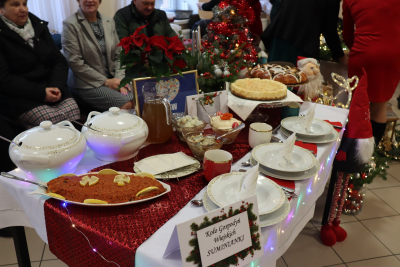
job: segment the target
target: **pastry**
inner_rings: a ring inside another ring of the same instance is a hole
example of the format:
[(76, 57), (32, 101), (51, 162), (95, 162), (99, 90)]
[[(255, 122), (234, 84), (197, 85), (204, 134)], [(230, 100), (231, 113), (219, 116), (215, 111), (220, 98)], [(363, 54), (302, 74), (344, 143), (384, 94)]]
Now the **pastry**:
[(286, 85), (277, 81), (270, 80), (266, 79), (254, 78), (248, 78), (244, 79), (240, 79), (231, 84), (231, 92), (235, 95), (243, 98), (255, 100), (277, 100), (285, 98), (287, 94), (287, 89)]
[(307, 78), (306, 74), (299, 70), (298, 68), (273, 64), (265, 64), (262, 66), (259, 65), (253, 68), (250, 73), (250, 77), (253, 78), (267, 79), (277, 81), (287, 85), (296, 84), (301, 84), (307, 82)]
[(144, 175), (111, 174), (91, 173), (79, 176), (72, 175), (64, 175), (47, 182), (48, 189), (47, 193), (56, 194), (63, 197), (67, 200), (76, 202), (101, 204), (114, 203), (120, 203), (138, 200), (152, 197), (160, 194), (166, 191), (162, 184), (153, 178), (155, 177), (150, 174)]

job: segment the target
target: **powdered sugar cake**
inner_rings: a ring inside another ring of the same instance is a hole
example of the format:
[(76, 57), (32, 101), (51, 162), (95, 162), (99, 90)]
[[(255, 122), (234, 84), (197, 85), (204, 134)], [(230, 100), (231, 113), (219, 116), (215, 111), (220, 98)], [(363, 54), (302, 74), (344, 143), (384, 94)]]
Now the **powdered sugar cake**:
[(246, 78), (244, 79), (240, 79), (231, 84), (231, 92), (235, 95), (244, 98), (254, 100), (277, 100), (285, 98), (287, 95), (287, 86), (284, 84), (276, 81), (264, 79), (254, 78)]

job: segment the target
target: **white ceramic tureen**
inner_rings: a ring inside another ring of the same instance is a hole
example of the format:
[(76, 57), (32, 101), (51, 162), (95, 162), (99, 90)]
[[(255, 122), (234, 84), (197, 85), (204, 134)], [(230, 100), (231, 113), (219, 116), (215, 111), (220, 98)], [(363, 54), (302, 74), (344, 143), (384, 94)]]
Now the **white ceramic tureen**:
[(112, 107), (107, 111), (103, 113), (93, 111), (88, 116), (86, 125), (90, 127), (82, 127), (82, 132), (86, 139), (88, 146), (94, 151), (96, 159), (97, 158), (104, 161), (122, 161), (133, 157), (137, 155), (139, 149), (146, 140), (149, 132), (147, 124), (139, 117), (131, 114), (116, 107)]
[(51, 121), (44, 121), (37, 127), (33, 128), (21, 133), (12, 140), (16, 144), (11, 144), (9, 148), (9, 154), (11, 159), (21, 170), (25, 171), (30, 178), (46, 182), (63, 174), (75, 172), (76, 167), (83, 157), (86, 150), (86, 141), (82, 134), (68, 121), (64, 121), (57, 124), (53, 125)]

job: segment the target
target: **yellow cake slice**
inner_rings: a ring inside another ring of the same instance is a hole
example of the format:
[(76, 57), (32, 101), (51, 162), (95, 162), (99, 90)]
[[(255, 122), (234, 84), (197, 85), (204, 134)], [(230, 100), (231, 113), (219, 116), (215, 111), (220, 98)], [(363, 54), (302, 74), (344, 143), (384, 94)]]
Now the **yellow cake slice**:
[(285, 98), (287, 94), (287, 86), (284, 84), (276, 81), (264, 79), (254, 78), (246, 78), (244, 79), (240, 79), (231, 84), (231, 92), (235, 95), (244, 98), (254, 100), (277, 100)]

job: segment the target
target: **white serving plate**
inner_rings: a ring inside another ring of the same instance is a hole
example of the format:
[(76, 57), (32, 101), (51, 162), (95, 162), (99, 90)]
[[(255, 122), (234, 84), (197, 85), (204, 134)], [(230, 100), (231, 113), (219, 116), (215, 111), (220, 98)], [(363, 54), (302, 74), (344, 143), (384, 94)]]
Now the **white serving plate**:
[(281, 125), (285, 128), (292, 132), (296, 132), (299, 135), (310, 137), (323, 136), (328, 134), (333, 130), (333, 126), (330, 124), (324, 121), (317, 119), (313, 118), (313, 119), (309, 133), (302, 128), (302, 122), (304, 117), (288, 117), (281, 121)]
[(252, 151), (252, 157), (258, 162), (268, 168), (275, 170), (287, 172), (296, 172), (305, 171), (310, 169), (314, 166), (316, 162), (316, 158), (309, 151), (298, 146), (294, 146), (291, 162), (286, 166), (281, 166), (278, 162), (279, 158), (280, 148), (285, 144), (279, 143), (270, 143), (266, 144), (262, 144), (256, 147)]
[[(273, 225), (278, 223), (286, 218), (290, 211), (290, 204), (288, 199), (285, 199), (285, 201), (283, 205), (278, 209), (277, 210), (266, 215), (260, 215), (260, 227), (265, 227)], [(220, 207), (215, 204), (209, 197), (207, 193), (208, 192), (205, 192), (203, 198), (203, 202), (205, 209), (209, 212), (213, 210), (219, 209)]]
[[(197, 162), (196, 164), (191, 164), (193, 165), (186, 166), (173, 170), (165, 172), (160, 174), (154, 175), (156, 179), (160, 179), (164, 180), (169, 179), (180, 178), (186, 176), (195, 172), (199, 170), (200, 168), (200, 162), (196, 159), (192, 157), (189, 158), (191, 158)], [(138, 173), (142, 171), (139, 168), (134, 165), (133, 169), (135, 173)], [(145, 159), (149, 159), (160, 155), (156, 155), (147, 158)]]
[[(324, 136), (314, 137), (309, 137), (296, 135), (296, 140), (309, 143), (317, 143), (315, 144), (329, 143), (338, 139), (339, 138), (339, 134), (334, 128), (330, 133)], [(282, 126), (281, 128), (281, 132), (286, 136), (288, 137), (293, 133), (291, 132)]]
[[(300, 180), (304, 180), (313, 177), (318, 174), (320, 167), (318, 160), (315, 165), (310, 169), (305, 171), (299, 172), (284, 172), (273, 170), (261, 165), (259, 165), (259, 170), (262, 174), (276, 178), (284, 180), (294, 180), (292, 181)], [(253, 166), (257, 165), (257, 161), (252, 158), (251, 157), (250, 162)]]
[[(227, 206), (239, 200), (235, 197), (239, 189), (239, 181), (243, 174), (244, 173), (234, 172), (233, 173), (229, 173), (218, 176), (209, 183), (207, 187), (207, 192), (211, 200), (220, 207)], [(255, 194), (257, 196), (259, 212), (260, 215), (268, 214), (280, 208), (284, 204), (285, 196), (280, 186), (268, 178), (259, 176), (257, 182), (257, 186)]]
[[(66, 200), (65, 200), (48, 195), (45, 190), (41, 187), (38, 187), (35, 191), (30, 194), (34, 195), (33, 194), (43, 195), (52, 198), (57, 199), (61, 201), (73, 204), (81, 205), (86, 206), (108, 207), (113, 206), (118, 206), (134, 204), (150, 200), (156, 198), (157, 198), (171, 191), (171, 187), (167, 184), (160, 181), (159, 181), (163, 186), (167, 190), (161, 194), (158, 195), (153, 197), (139, 200), (120, 203), (104, 204), (92, 204), (77, 202)], [(81, 174), (78, 176), (85, 175), (95, 175), (99, 172), (90, 172), (92, 173)], [(135, 173), (125, 172), (118, 172), (121, 174), (132, 175)], [(43, 184), (47, 186), (47, 182), (41, 182), (39, 183)]]

